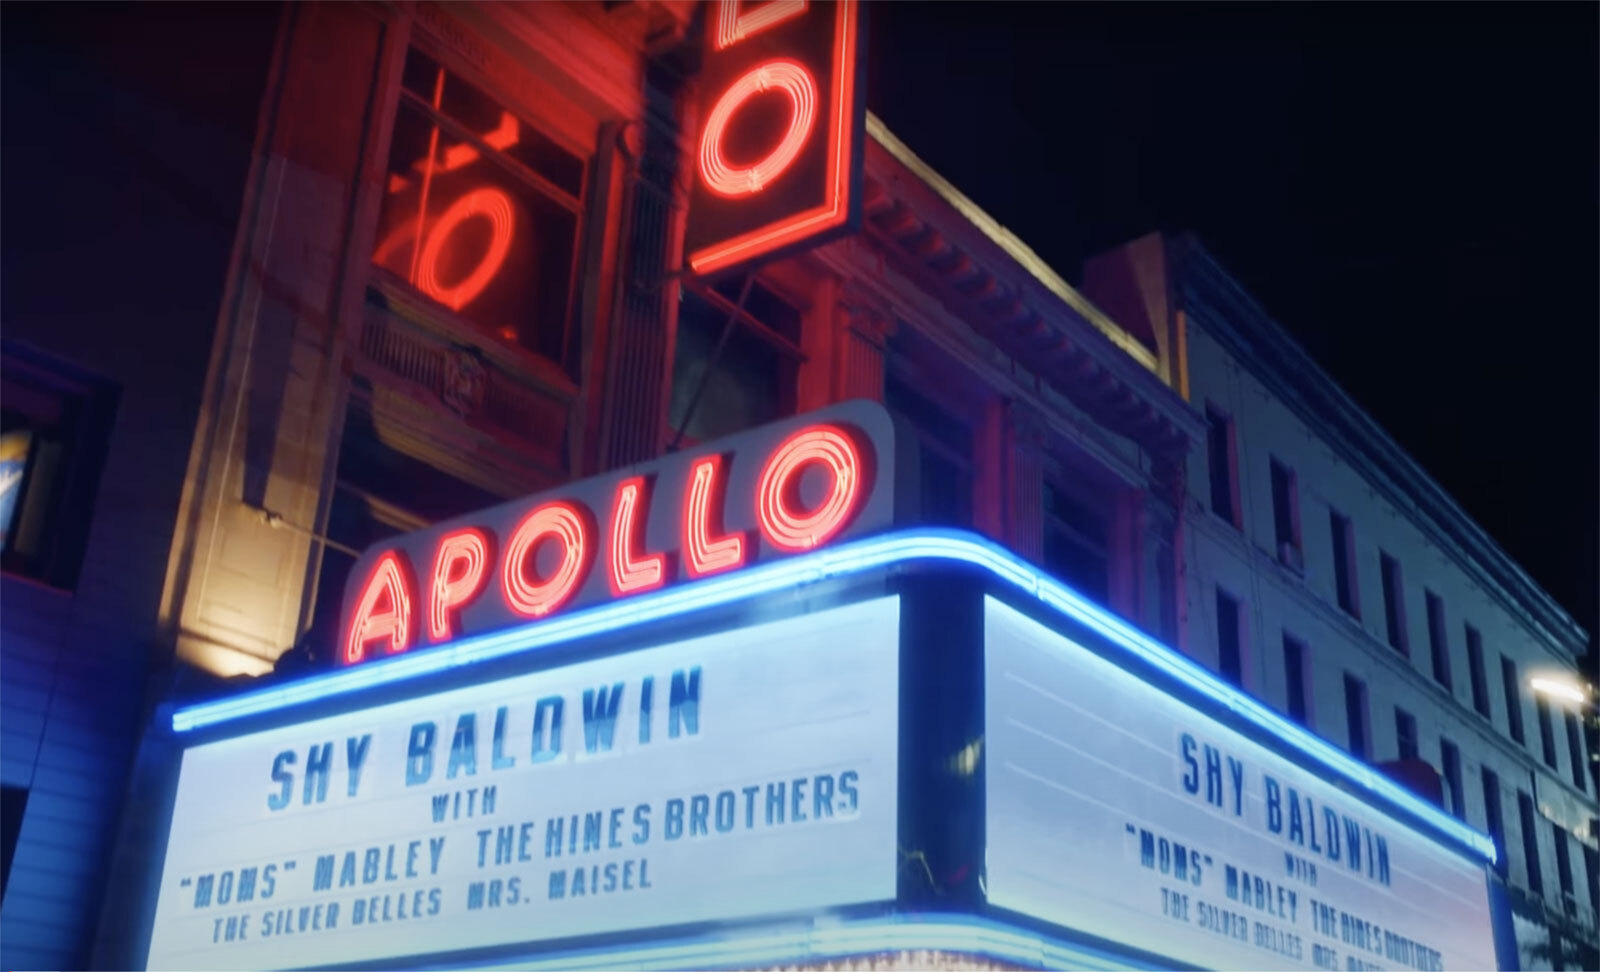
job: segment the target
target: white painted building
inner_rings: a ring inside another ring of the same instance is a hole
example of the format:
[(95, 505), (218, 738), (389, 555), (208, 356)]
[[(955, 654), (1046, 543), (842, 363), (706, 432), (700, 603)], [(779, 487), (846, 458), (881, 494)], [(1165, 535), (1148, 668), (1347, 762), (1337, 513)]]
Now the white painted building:
[(1589, 635), (1520, 569), (1398, 445), (1368, 417), (1192, 238), (1149, 236), (1090, 261), (1085, 292), (1117, 320), (1172, 336), (1188, 383), (1180, 391), (1209, 426), (1208, 444), (1189, 453), (1183, 534), (1187, 651), (1322, 735), (1377, 764), (1422, 761), (1385, 767), (1428, 789), (1436, 772), (1443, 806), (1499, 839), (1502, 865), (1524, 968), (1596, 968), (1596, 787), (1578, 714), (1547, 706), (1526, 687), (1529, 673), (1552, 669), (1577, 677)]

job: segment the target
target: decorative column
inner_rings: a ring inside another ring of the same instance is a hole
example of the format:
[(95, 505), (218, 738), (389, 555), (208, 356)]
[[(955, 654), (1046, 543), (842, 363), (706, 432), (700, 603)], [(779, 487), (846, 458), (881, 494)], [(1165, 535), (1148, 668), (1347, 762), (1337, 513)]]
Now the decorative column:
[(1005, 536), (1004, 541), (1011, 550), (1034, 563), (1042, 563), (1044, 526), (1043, 499), (1045, 428), (1043, 421), (1031, 410), (1013, 403), (1008, 409), (1006, 456), (1007, 460)]
[(887, 306), (846, 281), (839, 298), (839, 328), (835, 364), (835, 401), (860, 398), (883, 402), (886, 341), (895, 327), (895, 318)]

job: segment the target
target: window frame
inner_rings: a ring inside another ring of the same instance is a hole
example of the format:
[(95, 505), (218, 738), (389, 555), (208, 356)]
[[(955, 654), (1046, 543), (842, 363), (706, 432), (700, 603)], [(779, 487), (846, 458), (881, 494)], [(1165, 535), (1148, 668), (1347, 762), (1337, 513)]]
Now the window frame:
[[(1221, 585), (1217, 585), (1215, 591), (1217, 635), (1217, 672), (1226, 681), (1242, 689), (1247, 688), (1247, 648), (1246, 621), (1243, 600), (1235, 596)], [(1235, 677), (1230, 678), (1225, 663), (1223, 636), (1223, 618), (1225, 613), (1232, 615), (1234, 631), (1233, 661), (1237, 668)]]
[(1452, 814), (1462, 821), (1467, 819), (1464, 784), (1461, 774), (1462, 770), (1460, 750), (1458, 745), (1447, 737), (1440, 736), (1441, 775), (1444, 779), (1445, 791), (1450, 794)]
[(1334, 554), (1333, 570), (1335, 582), (1335, 603), (1348, 616), (1358, 621), (1362, 619), (1355, 544), (1353, 520), (1335, 508), (1329, 506), (1330, 535)]
[[(1344, 677), (1347, 741), (1347, 751), (1361, 760), (1370, 761), (1372, 756), (1371, 710), (1369, 689), (1366, 680), (1357, 677), (1353, 672), (1345, 671)], [(1360, 747), (1356, 745), (1359, 736)]]
[[(1298, 496), (1299, 492), (1298, 475), (1293, 467), (1274, 456), (1269, 456), (1269, 474), (1274, 523), (1274, 552), (1281, 560), (1283, 556), (1282, 546), (1286, 543), (1297, 553), (1303, 552), (1303, 539)], [(1278, 485), (1280, 474), (1284, 484), (1284, 509), (1280, 510), (1279, 505)], [(1286, 525), (1289, 533), (1288, 539), (1279, 536), (1280, 528)]]
[[(1587, 765), (1584, 741), (1582, 737), (1581, 720), (1577, 714), (1569, 709), (1563, 712), (1565, 726), (1568, 739), (1569, 757), (1571, 761), (1571, 776), (1574, 786), (1581, 792), (1588, 792), (1586, 765)], [(1600, 907), (1600, 902), (1595, 903)]]
[[(582, 302), (581, 286), (589, 256), (587, 252), (594, 206), (606, 204), (608, 194), (595, 177), (600, 148), (578, 140), (533, 104), (504, 94), (504, 84), (484, 75), (445, 45), (422, 33), (405, 43), (401, 63), (415, 51), (433, 61), (446, 77), (475, 89), (502, 110), (581, 162), (581, 187), (576, 197), (542, 174), (503, 152), (405, 86), (404, 67), (395, 72), (387, 133), (378, 150), (386, 173), (394, 148), (394, 129), (403, 110), (417, 111), (443, 134), (472, 146), (486, 164), (499, 166), (509, 177), (572, 214), (574, 221), (561, 330), (560, 359), (553, 359), (519, 341), (508, 341), (485, 325), (437, 301), (401, 275), (377, 264), (370, 254), (365, 261), (368, 287), (399, 297), (458, 335), (514, 356), (530, 374), (566, 386), (576, 381), (580, 360), (579, 308)], [(370, 217), (376, 229), (382, 220), (383, 201), (381, 193)]]
[(1448, 638), (1448, 628), (1443, 599), (1430, 589), (1425, 589), (1425, 608), (1428, 618), (1431, 673), (1434, 681), (1453, 696), (1453, 675)]
[(1398, 560), (1380, 548), (1380, 570), (1382, 590), (1384, 601), (1385, 632), (1388, 644), (1406, 658), (1410, 657), (1409, 635), (1404, 600), (1404, 580), (1401, 566)]
[(1508, 723), (1507, 728), (1508, 734), (1513, 741), (1521, 745), (1526, 745), (1526, 736), (1522, 703), (1519, 686), (1516, 661), (1501, 653), (1501, 672)]
[[(1414, 714), (1397, 705), (1395, 711), (1397, 754), (1398, 759), (1420, 759), (1420, 743), (1418, 726)], [(1409, 728), (1409, 752), (1407, 752), (1407, 728)]]
[(1518, 788), (1517, 794), (1519, 825), (1523, 846), (1523, 853), (1529, 890), (1542, 897), (1544, 893), (1543, 867), (1539, 851), (1537, 828), (1538, 815), (1535, 809), (1531, 794)]
[[(665, 441), (670, 443), (676, 436), (679, 449), (698, 444), (702, 440), (686, 431), (678, 437), (678, 425), (673, 414), (673, 396), (676, 385), (682, 323), (682, 303), (685, 298), (699, 300), (720, 315), (725, 328), (730, 317), (740, 332), (754, 337), (777, 353), (780, 365), (779, 401), (775, 410), (778, 418), (795, 415), (798, 408), (800, 373), (810, 358), (801, 345), (752, 313), (747, 306), (741, 308), (738, 302), (699, 280), (685, 279), (679, 282), (678, 307), (673, 316), (674, 321), (666, 386), (666, 407), (662, 413)], [(802, 340), (807, 326), (807, 309), (760, 271), (751, 270), (749, 274), (752, 289), (759, 287), (795, 313)], [(712, 371), (700, 375), (702, 384), (709, 379)]]
[[(1314, 693), (1310, 649), (1307, 642), (1284, 630), (1282, 637), (1282, 642), (1285, 659), (1285, 676), (1286, 694), (1285, 711), (1292, 719), (1308, 729), (1314, 725)], [(1289, 661), (1292, 653), (1300, 670), (1298, 680), (1293, 678)], [(1298, 718), (1294, 715), (1292, 703), (1296, 698), (1297, 691), (1301, 712)]]
[(1464, 624), (1474, 711), (1492, 723), (1492, 705), (1488, 685), (1481, 632), (1469, 622)]
[[(1242, 529), (1236, 422), (1229, 413), (1208, 400), (1203, 407), (1207, 428), (1207, 449), (1208, 479), (1211, 494), (1208, 511), (1236, 529)], [(1214, 461), (1217, 448), (1211, 437), (1214, 431), (1221, 436), (1221, 451), (1226, 455), (1221, 474), (1226, 477), (1226, 512), (1218, 510), (1218, 472)]]

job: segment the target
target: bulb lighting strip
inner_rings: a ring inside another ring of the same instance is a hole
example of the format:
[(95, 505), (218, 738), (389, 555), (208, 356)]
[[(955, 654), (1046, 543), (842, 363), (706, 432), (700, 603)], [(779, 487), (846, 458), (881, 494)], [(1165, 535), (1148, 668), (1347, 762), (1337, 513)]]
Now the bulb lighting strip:
[(542, 970), (573, 969), (653, 969), (739, 967), (746, 968), (899, 952), (949, 952), (977, 955), (1014, 964), (1053, 969), (1108, 969), (1153, 968), (1110, 953), (1049, 938), (1021, 928), (974, 916), (902, 914), (739, 933), (716, 934), (674, 942), (602, 947), (505, 960), (483, 965), (459, 965), (452, 968)]
[(979, 567), (1109, 640), (1112, 644), (1185, 684), (1319, 763), (1415, 815), (1493, 863), (1498, 858), (1492, 838), (1444, 812), (1309, 731), (1284, 719), (1263, 704), (997, 545), (963, 530), (920, 528), (871, 537), (541, 621), (507, 631), (465, 639), (451, 644), (178, 709), (172, 714), (172, 730), (180, 733), (380, 686), (391, 685), (470, 665), (767, 595), (786, 592), (827, 579), (859, 574), (900, 563), (940, 560)]

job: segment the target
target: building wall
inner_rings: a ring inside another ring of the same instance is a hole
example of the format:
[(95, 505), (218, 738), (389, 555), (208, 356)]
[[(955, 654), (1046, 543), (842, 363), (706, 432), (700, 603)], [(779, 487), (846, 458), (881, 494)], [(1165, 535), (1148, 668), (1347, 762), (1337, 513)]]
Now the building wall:
[[(153, 692), (163, 691), (171, 667), (164, 661), (157, 607), (225, 266), (276, 23), (276, 11), (211, 9), (108, 11), (95, 18), (62, 7), (7, 8), (2, 110), (6, 125), (4, 286), (0, 320), (8, 355), (23, 354), (47, 369), (102, 385), (114, 401), (110, 436), (92, 508), (73, 511), (90, 522), (86, 546), (76, 580), (54, 586), (8, 572), (0, 581), (0, 782), (28, 793), (0, 916), (0, 963), (9, 968), (74, 968), (86, 960), (132, 754)], [(212, 47), (184, 50), (201, 34)]]
[[(1517, 795), (1558, 790), (1596, 814), (1591, 777), (1577, 788), (1561, 709), (1552, 707), (1557, 758), (1553, 768), (1544, 762), (1538, 715), (1526, 681), (1530, 672), (1550, 668), (1577, 675), (1574, 647), (1531, 625), (1430, 538), (1415, 515), (1396, 506), (1324, 438), (1317, 426), (1279, 400), (1258, 376), (1261, 363), (1238, 359), (1208, 331), (1215, 309), (1192, 307), (1186, 316), (1191, 404), (1201, 415), (1209, 405), (1232, 418), (1240, 527), (1213, 513), (1208, 449), (1190, 452), (1186, 517), (1190, 650), (1208, 665), (1218, 665), (1217, 589), (1238, 599), (1245, 615), (1245, 688), (1287, 712), (1284, 635), (1297, 637), (1309, 650), (1310, 727), (1335, 743), (1349, 746), (1345, 674), (1366, 683), (1369, 760), (1384, 762), (1399, 759), (1395, 710), (1401, 707), (1416, 719), (1419, 756), (1442, 774), (1441, 736), (1459, 747), (1466, 820), (1488, 831), (1481, 771), (1487, 768), (1498, 776), (1508, 880), (1514, 889), (1530, 887)], [(1593, 944), (1595, 911), (1578, 837), (1568, 836), (1575, 900), (1563, 904), (1550, 819), (1535, 817), (1544, 902), (1557, 914), (1570, 907)], [(1276, 540), (1270, 462), (1275, 459), (1295, 472), (1304, 571), (1292, 569), (1280, 558)], [(1353, 527), (1357, 618), (1338, 606), (1330, 510), (1348, 517)], [(1406, 655), (1390, 645), (1387, 630), (1380, 550), (1399, 563)], [(1438, 595), (1444, 607), (1444, 631), (1452, 686), (1446, 689), (1434, 676), (1425, 590)], [(1474, 710), (1465, 626), (1480, 632), (1489, 718)], [(1521, 709), (1525, 744), (1511, 740), (1500, 663), (1502, 654), (1516, 663), (1519, 685), (1510, 703)], [(1549, 967), (1547, 962), (1525, 951), (1526, 967)]]

